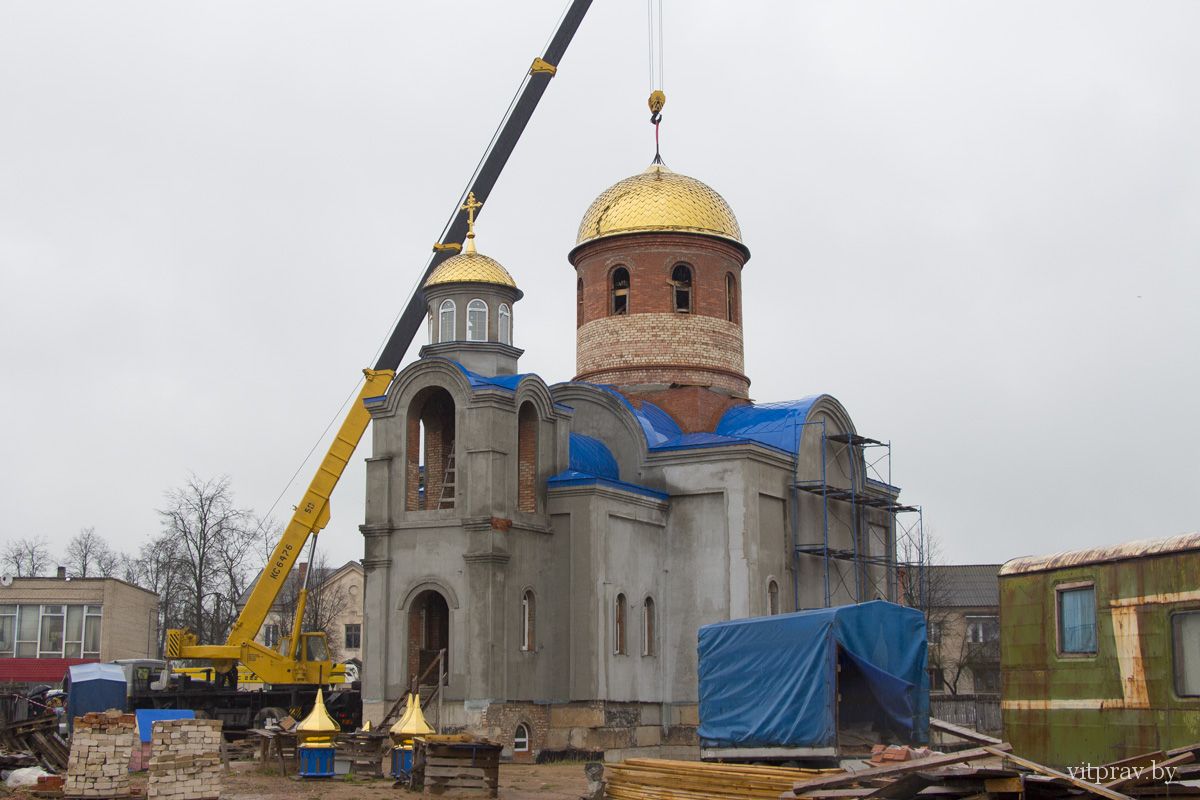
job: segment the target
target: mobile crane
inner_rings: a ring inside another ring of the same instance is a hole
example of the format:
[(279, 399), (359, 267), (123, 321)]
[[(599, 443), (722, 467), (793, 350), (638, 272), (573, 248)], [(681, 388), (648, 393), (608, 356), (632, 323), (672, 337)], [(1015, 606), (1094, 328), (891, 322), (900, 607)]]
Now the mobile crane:
[[(186, 629), (170, 629), (166, 637), (165, 658), (169, 660), (190, 660), (208, 663), (219, 677), (214, 686), (155, 689), (131, 686), (131, 703), (136, 707), (199, 707), (231, 725), (245, 725), (264, 710), (295, 709), (310, 706), (317, 689), (338, 675), (323, 632), (304, 631), (302, 627), (311, 570), (306, 573), (289, 636), (284, 637), (276, 650), (254, 640), (306, 543), (312, 556), (318, 534), (330, 520), (330, 497), (370, 422), (363, 400), (384, 394), (426, 315), (421, 289), (414, 291), (372, 369), (364, 370), (365, 381), (261, 574), (224, 644), (201, 644), (196, 634)], [(542, 56), (535, 58), (462, 196), (485, 203), (590, 5), (592, 0), (572, 0)], [(459, 250), (467, 230), (467, 211), (460, 198), (435, 247), (419, 285), (446, 259)], [(361, 721), (361, 701), (355, 688), (336, 690), (326, 703), (340, 723), (356, 725)], [(240, 664), (265, 683), (260, 692), (237, 692), (237, 678)]]

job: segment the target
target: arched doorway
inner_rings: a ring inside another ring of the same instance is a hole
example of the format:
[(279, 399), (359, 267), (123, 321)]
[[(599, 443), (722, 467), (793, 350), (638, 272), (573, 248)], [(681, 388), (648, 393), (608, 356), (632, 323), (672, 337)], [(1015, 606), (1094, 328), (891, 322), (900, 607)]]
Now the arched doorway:
[(408, 657), (409, 680), (420, 678), (421, 685), (436, 685), (438, 669), (434, 665), (441, 650), (447, 650), (444, 673), (449, 674), (449, 609), (446, 599), (437, 590), (426, 590), (419, 593), (411, 604), (409, 612)]

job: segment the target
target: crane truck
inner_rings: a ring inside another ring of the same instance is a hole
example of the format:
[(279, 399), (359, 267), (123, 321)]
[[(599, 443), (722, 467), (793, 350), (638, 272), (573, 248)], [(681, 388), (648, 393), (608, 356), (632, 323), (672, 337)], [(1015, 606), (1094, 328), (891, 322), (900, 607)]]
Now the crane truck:
[[(340, 668), (331, 661), (324, 632), (302, 630), (311, 569), (306, 573), (290, 632), (275, 649), (254, 640), (305, 545), (314, 551), (318, 534), (330, 521), (330, 498), (370, 421), (364, 399), (384, 395), (425, 316), (424, 298), (419, 288), (410, 298), (372, 369), (363, 370), (365, 379), (340, 428), (223, 644), (203, 644), (190, 629), (168, 629), (165, 648), (166, 661), (186, 661), (210, 666), (217, 680), (167, 679), (149, 666), (132, 668), (129, 691), (132, 708), (192, 708), (224, 720), (228, 727), (245, 727), (268, 716), (302, 712), (311, 706), (317, 689), (335, 684), (325, 699), (327, 707), (343, 727), (361, 724), (361, 701), (356, 683), (345, 685)], [(592, 0), (574, 0), (563, 15), (543, 54), (535, 59), (438, 240), (419, 285), (446, 259), (459, 250), (467, 230), (467, 213), (461, 199), (471, 195), (484, 204), (587, 11)], [(239, 667), (253, 673), (263, 684), (262, 690), (237, 691)]]

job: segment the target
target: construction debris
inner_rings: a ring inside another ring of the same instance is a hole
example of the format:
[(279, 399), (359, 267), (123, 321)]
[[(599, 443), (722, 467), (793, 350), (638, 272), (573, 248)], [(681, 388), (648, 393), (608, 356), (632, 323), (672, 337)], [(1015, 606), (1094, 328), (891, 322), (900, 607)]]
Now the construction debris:
[(70, 749), (59, 733), (59, 717), (52, 715), (46, 715), (7, 724), (0, 727), (0, 749), (7, 751), (2, 758), (20, 760), (22, 756), (35, 758), (33, 763), (40, 764), (50, 772), (60, 772), (66, 769)]
[(433, 795), (449, 793), (459, 796), (466, 795), (498, 797), (499, 763), (502, 746), (498, 743), (466, 734), (450, 735), (430, 735), (414, 739), (414, 757), (412, 775), (412, 788)]
[(835, 800), (906, 800), (919, 797), (931, 800), (985, 800), (989, 798), (1020, 797), (1030, 800), (1061, 800), (1084, 796), (1118, 800), (1200, 795), (1200, 787), (1181, 785), (1179, 781), (1200, 779), (1200, 743), (1164, 752), (1149, 753), (1125, 760), (1062, 772), (1011, 753), (1011, 745), (1002, 742), (949, 754), (932, 753), (922, 748), (879, 748), (867, 766), (854, 770), (808, 770), (780, 767), (641, 759), (633, 759), (607, 767), (605, 797), (615, 800)]

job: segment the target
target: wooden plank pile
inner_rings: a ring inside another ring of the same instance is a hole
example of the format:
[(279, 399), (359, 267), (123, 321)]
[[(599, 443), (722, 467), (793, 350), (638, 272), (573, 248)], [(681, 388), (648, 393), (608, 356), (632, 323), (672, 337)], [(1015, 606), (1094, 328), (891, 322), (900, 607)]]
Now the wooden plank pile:
[(52, 772), (60, 772), (65, 770), (69, 754), (69, 746), (58, 733), (59, 721), (53, 714), (0, 725), (0, 748), (11, 755), (28, 754), (34, 757), (41, 766)]
[(1182, 785), (1179, 781), (1200, 781), (1200, 743), (1163, 752), (1155, 752), (1070, 773), (1062, 772), (1011, 753), (1011, 745), (1001, 742), (948, 754), (938, 753), (903, 761), (884, 758), (852, 770), (805, 770), (766, 766), (635, 759), (607, 767), (605, 796), (614, 800), (805, 800), (1007, 800), (1069, 800), (1096, 796), (1108, 800), (1139, 800), (1143, 798), (1200, 797), (1200, 786)]
[(473, 796), (498, 797), (499, 764), (502, 745), (468, 734), (420, 736), (414, 740), (414, 758), (412, 776), (412, 788), (428, 795), (452, 794), (457, 797)]

